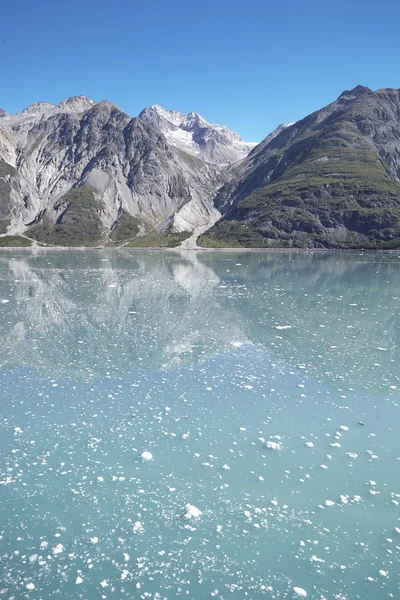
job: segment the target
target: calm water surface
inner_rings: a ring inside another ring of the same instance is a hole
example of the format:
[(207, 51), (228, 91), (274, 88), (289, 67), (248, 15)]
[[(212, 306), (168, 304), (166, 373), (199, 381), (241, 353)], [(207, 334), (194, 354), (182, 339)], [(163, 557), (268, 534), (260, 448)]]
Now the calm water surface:
[[(0, 507), (0, 597), (41, 599), (206, 598), (299, 598), (293, 588), (302, 588), (312, 600), (377, 600), (400, 597), (400, 444), (399, 427), (400, 257), (399, 253), (191, 252), (11, 250), (0, 252)], [(196, 506), (202, 515), (188, 518), (186, 504)], [(152, 453), (152, 461), (142, 460), (143, 451)]]

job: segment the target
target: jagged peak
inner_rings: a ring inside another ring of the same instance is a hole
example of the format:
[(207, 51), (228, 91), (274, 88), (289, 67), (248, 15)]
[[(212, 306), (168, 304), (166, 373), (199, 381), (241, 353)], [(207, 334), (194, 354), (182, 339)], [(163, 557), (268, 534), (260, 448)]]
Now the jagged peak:
[(63, 112), (82, 112), (89, 109), (97, 103), (83, 95), (73, 96), (57, 104), (57, 109)]
[(8, 114), (4, 109), (0, 108), (0, 117), (4, 117), (9, 115)]
[(372, 92), (373, 91), (369, 88), (361, 85), (357, 85), (356, 87), (350, 90), (344, 90), (340, 95), (338, 99), (352, 99)]
[(55, 105), (47, 102), (41, 101), (40, 101), (30, 105), (21, 111), (20, 115), (32, 115), (41, 113), (46, 112), (55, 108)]

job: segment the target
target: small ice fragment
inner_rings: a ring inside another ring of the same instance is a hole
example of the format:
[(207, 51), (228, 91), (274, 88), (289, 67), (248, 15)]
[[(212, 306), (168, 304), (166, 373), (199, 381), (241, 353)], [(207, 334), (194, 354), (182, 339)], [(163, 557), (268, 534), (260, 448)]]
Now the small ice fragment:
[(29, 590), (33, 590), (35, 589), (35, 585), (32, 583), (28, 583), (27, 585), (26, 583), (26, 588)]
[(326, 465), (322, 464), (319, 466), (324, 469), (327, 469), (328, 467)]
[(109, 584), (108, 583), (106, 579), (104, 579), (104, 580), (100, 582), (101, 587), (103, 588), (108, 587)]
[(42, 541), (40, 545), (40, 548), (46, 548), (48, 546), (48, 542), (46, 541)]
[(38, 558), (38, 554), (34, 554), (29, 557), (29, 561), (30, 563), (34, 563), (36, 562)]
[(9, 299), (1, 299), (1, 304), (4, 304), (9, 303)]
[(222, 525), (217, 525), (217, 528), (216, 529), (219, 534), (222, 530)]
[(258, 478), (259, 481), (264, 481), (264, 477), (261, 476), (261, 474)]
[(78, 585), (83, 583), (83, 579), (79, 576), (77, 576), (76, 579), (75, 583), (78, 584)]
[(189, 433), (183, 433), (181, 437), (181, 439), (187, 439), (189, 437)]
[(266, 447), (273, 450), (280, 450), (281, 448), (281, 444), (276, 442), (271, 441), (267, 441), (266, 443)]
[(142, 460), (145, 461), (149, 461), (153, 458), (151, 453), (147, 451), (143, 451), (141, 455)]
[(127, 553), (123, 553), (124, 560), (125, 562), (129, 561), (130, 557), (131, 556)]
[(226, 464), (225, 463), (222, 467), (222, 469), (226, 470), (230, 470), (230, 467)]
[(282, 326), (277, 325), (276, 327), (275, 325), (275, 329), (279, 330), (283, 330), (290, 329), (293, 327), (289, 325), (280, 325)]
[(62, 553), (64, 550), (64, 548), (62, 544), (58, 544), (53, 550), (53, 554), (56, 555)]
[(382, 570), (379, 571), (379, 575), (384, 576), (382, 577), (386, 577), (388, 576), (388, 572), (382, 569)]
[(349, 429), (349, 427), (347, 426), (342, 425), (338, 427), (340, 428), (340, 429), (344, 431), (348, 431)]
[(98, 476), (97, 479), (97, 481), (102, 482), (104, 482), (104, 478), (102, 476)]
[(141, 531), (143, 530), (143, 526), (141, 522), (140, 521), (136, 521), (134, 524), (133, 529), (134, 532)]
[(330, 500), (326, 500), (325, 503), (325, 505), (329, 507), (335, 505), (335, 502), (334, 502)]
[(242, 432), (246, 431), (246, 428), (245, 427), (241, 427), (238, 429)]
[(306, 442), (306, 446), (309, 447), (314, 447), (314, 446), (313, 442)]
[(297, 596), (304, 598), (307, 597), (307, 593), (303, 588), (297, 587), (293, 587), (293, 590)]
[(90, 542), (93, 544), (97, 544), (99, 542), (99, 538), (95, 536), (95, 537), (90, 538)]
[(185, 506), (186, 514), (185, 513), (185, 518), (189, 519), (194, 518), (198, 518), (202, 515), (202, 511), (201, 511), (196, 507), (195, 506), (190, 504), (191, 503), (187, 503)]
[(243, 342), (237, 341), (233, 341), (232, 340), (231, 345), (236, 348), (240, 348), (243, 344)]
[(358, 454), (357, 453), (347, 452), (346, 454), (351, 458), (355, 459), (358, 458)]

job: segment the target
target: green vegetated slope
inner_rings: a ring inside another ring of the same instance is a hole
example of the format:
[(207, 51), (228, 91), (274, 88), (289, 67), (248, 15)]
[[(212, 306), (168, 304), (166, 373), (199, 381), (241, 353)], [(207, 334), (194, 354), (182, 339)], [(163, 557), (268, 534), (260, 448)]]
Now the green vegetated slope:
[(366, 88), (358, 88), (344, 93), (336, 102), (285, 130), (257, 153), (249, 156), (235, 187), (222, 192), (219, 199), (223, 217), (213, 228), (200, 238), (199, 244), (205, 246), (340, 248), (391, 248), (400, 246), (400, 185), (396, 178), (396, 173), (400, 174), (400, 108), (399, 93), (396, 89), (372, 92)]
[(32, 245), (32, 241), (22, 236), (4, 235), (6, 236), (0, 236), (0, 247), (28, 247)]
[[(102, 242), (105, 236), (105, 232), (100, 216), (103, 208), (101, 202), (97, 199), (93, 188), (87, 185), (73, 189), (66, 194), (44, 213), (40, 221), (27, 230), (26, 235), (44, 244), (59, 246), (95, 246)], [(54, 222), (54, 216), (48, 214), (49, 210), (54, 210), (58, 216)]]

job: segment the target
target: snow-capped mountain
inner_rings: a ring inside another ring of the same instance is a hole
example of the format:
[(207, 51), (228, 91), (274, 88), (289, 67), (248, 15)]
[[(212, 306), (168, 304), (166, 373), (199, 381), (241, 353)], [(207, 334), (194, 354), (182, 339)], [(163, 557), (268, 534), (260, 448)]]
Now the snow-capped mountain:
[(167, 110), (156, 104), (145, 109), (139, 114), (139, 118), (156, 127), (163, 133), (170, 144), (205, 161), (222, 166), (229, 165), (243, 159), (258, 144), (244, 141), (238, 134), (223, 126), (210, 123), (199, 114), (192, 112), (187, 115), (174, 110)]
[(127, 239), (150, 231), (187, 232), (208, 227), (218, 219), (221, 214), (214, 208), (213, 199), (218, 188), (229, 180), (230, 174), (220, 167), (185, 153), (168, 141), (160, 127), (144, 119), (132, 118), (109, 101), (96, 102), (80, 95), (54, 105), (44, 102), (35, 103), (16, 115), (0, 114), (0, 234), (29, 234), (44, 242), (67, 245), (87, 242), (98, 243), (106, 241), (113, 232), (118, 240)]

